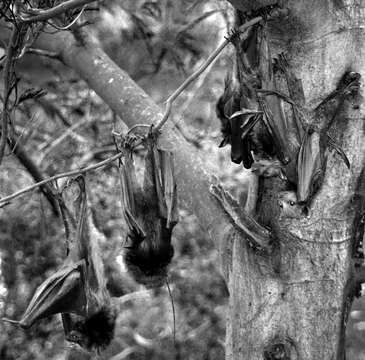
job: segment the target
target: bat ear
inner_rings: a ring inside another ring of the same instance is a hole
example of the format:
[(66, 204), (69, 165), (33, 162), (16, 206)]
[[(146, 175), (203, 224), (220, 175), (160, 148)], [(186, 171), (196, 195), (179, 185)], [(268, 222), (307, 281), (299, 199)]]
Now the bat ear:
[(58, 271), (43, 282), (37, 289), (21, 320), (19, 321), (19, 325), (23, 328), (27, 329), (40, 319), (59, 313), (75, 313), (81, 315), (85, 313), (86, 302), (83, 277), (85, 266), (84, 260), (72, 266), (68, 266)]

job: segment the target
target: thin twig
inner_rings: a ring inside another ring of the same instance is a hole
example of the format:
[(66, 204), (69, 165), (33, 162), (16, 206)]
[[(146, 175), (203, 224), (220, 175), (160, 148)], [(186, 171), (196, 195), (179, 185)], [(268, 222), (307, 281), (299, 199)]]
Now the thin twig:
[[(45, 177), (41, 171), (37, 166), (32, 159), (25, 150), (19, 143), (18, 139), (11, 136), (8, 140), (8, 144), (12, 151), (12, 152), (25, 169), (26, 169), (33, 179), (35, 181), (43, 181)], [(40, 188), (50, 204), (53, 212), (58, 217), (58, 208), (57, 204), (55, 200), (54, 192), (51, 186), (47, 184), (40, 186)]]
[(24, 23), (30, 23), (40, 21), (44, 21), (48, 20), (65, 12), (72, 9), (83, 6), (95, 1), (96, 0), (70, 0), (62, 3), (56, 6), (46, 10), (40, 9), (33, 9), (31, 10), (33, 14), (25, 17), (24, 16), (20, 17), (21, 21)]
[(169, 284), (168, 279), (166, 279), (166, 284), (167, 288), (171, 301), (172, 308), (173, 320), (173, 339), (175, 350), (176, 351), (177, 351), (176, 344), (176, 315), (174, 302), (171, 290)]
[(107, 165), (120, 158), (125, 154), (119, 153), (105, 160), (93, 165), (77, 170), (70, 171), (55, 175), (39, 182), (25, 188), (8, 196), (4, 197), (0, 199), (0, 206), (4, 203), (28, 192), (48, 183), (61, 178), (74, 176), (82, 174), (102, 167)]
[[(183, 83), (166, 101), (166, 109), (162, 119), (153, 130), (158, 133), (159, 131), (168, 119), (171, 111), (172, 104), (181, 93), (206, 70), (211, 63), (215, 60), (222, 51), (231, 41), (232, 37), (247, 30), (247, 29), (263, 20), (263, 18), (259, 16), (245, 23), (234, 33), (223, 42), (208, 58), (199, 69), (186, 79)], [(81, 174), (101, 168), (124, 156), (125, 155), (121, 152), (96, 164), (76, 170), (66, 172), (56, 175), (32, 185), (0, 199), (0, 206), (5, 203), (15, 198), (39, 187), (50, 182), (61, 178), (73, 176)], [(81, 6), (92, 1), (80, 0), (70, 0), (33, 17), (31, 21), (39, 21), (44, 20), (63, 12), (70, 8), (65, 8), (66, 5), (72, 7)], [(134, 148), (143, 142), (143, 139), (139, 139), (134, 144)], [(50, 16), (50, 12), (55, 15)]]
[[(44, 151), (42, 155), (38, 160), (38, 163), (40, 163), (48, 156), (51, 151), (61, 143), (69, 136), (73, 135), (74, 131), (80, 127), (84, 126), (87, 124), (84, 118), (82, 120), (74, 124), (63, 132), (62, 135), (52, 140), (43, 146), (41, 150), (45, 150)], [(82, 140), (83, 142), (87, 142), (87, 140), (83, 139)]]
[(82, 9), (81, 9), (79, 13), (70, 23), (65, 26), (59, 26), (53, 23), (47, 22), (50, 25), (58, 30), (62, 31), (70, 29), (73, 25), (74, 26), (79, 19), (83, 13), (86, 7), (86, 5), (84, 5)]
[[(113, 162), (114, 161), (119, 159), (125, 155), (124, 152), (120, 152), (115, 155), (98, 163), (82, 168), (78, 170), (74, 170), (58, 174), (43, 180), (39, 182), (22, 189), (6, 197), (0, 198), (0, 207), (6, 202), (24, 194), (41, 186), (53, 181), (61, 178), (74, 176), (84, 174), (87, 172), (95, 170), (105, 166)], [(133, 148), (135, 148), (143, 143), (144, 139), (140, 138), (133, 142)]]
[(193, 82), (206, 70), (211, 63), (215, 61), (218, 56), (223, 50), (231, 41), (233, 36), (237, 36), (237, 32), (241, 33), (247, 30), (247, 29), (263, 20), (264, 19), (260, 16), (249, 21), (244, 24), (235, 32), (227, 38), (225, 40), (222, 44), (218, 46), (202, 65), (200, 66), (198, 70), (188, 77), (180, 86), (166, 101), (166, 107), (165, 112), (162, 119), (155, 128), (155, 131), (158, 132), (167, 121), (171, 112), (172, 104), (181, 93)]
[(179, 34), (181, 34), (190, 30), (198, 24), (207, 18), (217, 13), (221, 13), (225, 10), (219, 9), (215, 9), (202, 14), (202, 15), (193, 20), (185, 26), (179, 31)]
[(27, 49), (27, 53), (46, 57), (53, 59), (55, 59), (62, 62), (62, 58), (61, 57), (58, 53), (36, 48), (31, 47)]
[(137, 124), (128, 129), (127, 135), (128, 135), (136, 129), (141, 127), (150, 128), (151, 128), (151, 125), (147, 124)]

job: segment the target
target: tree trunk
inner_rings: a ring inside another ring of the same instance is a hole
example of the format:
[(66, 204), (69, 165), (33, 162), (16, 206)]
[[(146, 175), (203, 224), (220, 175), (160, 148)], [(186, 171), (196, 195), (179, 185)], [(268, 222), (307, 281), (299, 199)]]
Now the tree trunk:
[[(260, 253), (252, 249), (242, 234), (237, 231), (209, 192), (210, 183), (214, 181), (209, 174), (208, 169), (195, 150), (184, 141), (168, 122), (164, 129), (160, 141), (175, 152), (179, 194), (186, 206), (196, 213), (202, 225), (208, 232), (220, 251), (223, 271), (230, 291), (227, 327), (226, 359), (233, 360), (303, 359), (341, 360), (345, 358), (344, 336), (348, 313), (354, 296), (358, 290), (357, 264), (356, 241), (363, 236), (364, 170), (365, 147), (364, 106), (361, 96), (354, 102), (347, 101), (335, 123), (333, 137), (345, 152), (351, 163), (351, 170), (347, 169), (342, 160), (333, 152), (329, 155), (324, 182), (311, 205), (309, 216), (298, 219), (282, 219), (276, 194), (282, 190), (282, 180), (275, 178), (259, 180), (259, 200), (256, 207), (259, 217), (272, 228), (275, 239), (273, 253)], [(289, 16), (270, 21), (269, 38), (273, 56), (284, 51), (298, 78), (302, 79), (307, 105), (312, 108), (335, 89), (338, 81), (346, 70), (358, 72), (365, 78), (364, 13), (358, 0), (292, 0), (283, 2), (289, 9)], [(161, 111), (135, 83), (121, 70), (94, 43), (76, 41), (68, 34), (59, 34), (51, 36), (45, 35), (39, 39), (38, 46), (59, 53), (64, 62), (76, 70), (119, 116), (129, 126), (139, 123), (157, 123), (162, 117)], [(244, 10), (270, 3), (266, 1), (231, 1), (233, 5)]]
[[(239, 239), (234, 240), (232, 266), (229, 274), (230, 304), (227, 326), (227, 359), (253, 360), (270, 359), (303, 359), (343, 360), (345, 356), (344, 336), (348, 313), (358, 288), (353, 279), (357, 254), (355, 242), (361, 237), (358, 220), (363, 210), (365, 141), (364, 132), (364, 106), (360, 97), (357, 103), (346, 102), (334, 124), (332, 133), (349, 158), (352, 168), (348, 170), (341, 159), (333, 153), (329, 156), (324, 183), (311, 205), (309, 216), (301, 219), (280, 219), (277, 198), (282, 183), (277, 179), (260, 181), (259, 214), (274, 229), (278, 244), (270, 259), (257, 256)], [(288, 1), (289, 16), (272, 21), (269, 27), (269, 38), (273, 56), (284, 51), (298, 78), (302, 81), (307, 104), (312, 107), (335, 89), (337, 83), (346, 70), (358, 72), (365, 78), (364, 44), (365, 34), (361, 23), (365, 19), (363, 11), (357, 1)], [(249, 10), (251, 1), (231, 1)], [(267, 5), (269, 1), (257, 1), (254, 6)]]

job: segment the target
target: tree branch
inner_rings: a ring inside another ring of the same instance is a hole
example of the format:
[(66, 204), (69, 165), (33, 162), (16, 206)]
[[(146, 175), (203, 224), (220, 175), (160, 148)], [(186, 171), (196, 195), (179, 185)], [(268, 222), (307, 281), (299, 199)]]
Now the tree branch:
[(171, 112), (172, 104), (181, 93), (192, 83), (207, 69), (209, 65), (213, 63), (226, 46), (230, 43), (233, 37), (239, 33), (243, 33), (249, 28), (263, 20), (263, 17), (257, 17), (242, 25), (238, 30), (234, 32), (220, 45), (213, 52), (207, 59), (200, 67), (200, 68), (188, 77), (180, 86), (166, 101), (166, 109), (163, 117), (159, 123), (156, 127), (156, 131), (160, 130), (165, 123), (168, 119)]
[[(36, 182), (44, 182), (42, 185), (39, 185), (43, 193), (49, 202), (51, 206), (53, 212), (57, 217), (59, 213), (58, 209), (58, 205), (53, 193), (52, 187), (48, 185), (48, 183), (44, 181), (45, 177), (33, 161), (27, 154), (25, 150), (23, 149), (19, 143), (17, 143), (15, 139), (9, 139), (8, 142), (9, 146), (19, 161), (25, 168)], [(3, 203), (2, 199), (0, 199), (0, 208)]]
[[(124, 71), (118, 68), (96, 44), (86, 40), (86, 45), (82, 46), (76, 42), (71, 34), (62, 32), (54, 35), (42, 34), (35, 44), (37, 48), (53, 52), (59, 53), (65, 63), (74, 69), (88, 84), (110, 107), (125, 123), (129, 128), (139, 123), (148, 124), (158, 124), (163, 116), (159, 107), (130, 78)], [(207, 170), (208, 160), (202, 160), (194, 147), (187, 143), (179, 133), (173, 128), (173, 124), (166, 123), (164, 130), (159, 137), (160, 146), (170, 150), (174, 150), (176, 177), (178, 181), (178, 189), (182, 203), (196, 214), (202, 226), (208, 231), (218, 247), (223, 230), (228, 231), (232, 228), (232, 224), (219, 205), (209, 192), (209, 187), (212, 182), (216, 183)], [(122, 154), (117, 154), (102, 162), (82, 169), (61, 174), (42, 182), (43, 184), (61, 177), (70, 176), (96, 169), (110, 163), (119, 158)], [(34, 188), (33, 186), (12, 195), (11, 199)], [(1, 200), (7, 201), (8, 197)]]
[(22, 16), (20, 20), (24, 23), (30, 23), (40, 21), (45, 21), (49, 19), (59, 15), (69, 10), (80, 7), (95, 1), (96, 0), (70, 0), (62, 3), (56, 6), (46, 10), (40, 9), (33, 9), (29, 10), (32, 14), (28, 16)]
[[(74, 176), (98, 169), (108, 164), (109, 164), (122, 157), (124, 155), (121, 153), (119, 153), (105, 160), (93, 165), (76, 170), (61, 173), (40, 181), (8, 196), (4, 197), (0, 199), (0, 206), (7, 202), (16, 198), (39, 187), (41, 187), (53, 181), (61, 178)], [(39, 180), (38, 178), (34, 180)]]

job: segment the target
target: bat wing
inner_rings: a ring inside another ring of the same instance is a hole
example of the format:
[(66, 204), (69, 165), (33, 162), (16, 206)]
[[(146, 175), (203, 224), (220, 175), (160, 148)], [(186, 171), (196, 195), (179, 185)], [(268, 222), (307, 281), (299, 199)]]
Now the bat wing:
[(298, 180), (297, 189), (297, 198), (299, 203), (304, 203), (309, 201), (312, 196), (319, 181), (323, 176), (323, 162), (320, 144), (320, 135), (316, 132), (307, 132), (304, 136), (298, 156), (297, 167)]
[(167, 227), (170, 228), (174, 224), (178, 222), (177, 194), (177, 188), (175, 179), (174, 168), (173, 153), (168, 151), (160, 150), (159, 149), (159, 153), (161, 161), (161, 170), (163, 191), (164, 201), (166, 205), (167, 215)]
[(83, 260), (77, 263), (63, 268), (44, 281), (37, 289), (22, 318), (19, 322), (19, 325), (24, 328), (29, 328), (37, 321), (48, 316), (59, 313), (69, 313), (84, 314), (86, 301), (84, 286), (83, 287), (84, 280), (83, 279), (86, 265)]
[[(265, 115), (264, 121), (268, 131), (270, 134), (274, 143), (278, 159), (284, 164), (287, 164), (290, 160), (289, 150), (287, 138), (287, 121), (282, 106), (281, 99), (274, 95), (269, 95), (264, 98), (259, 99), (261, 109)], [(266, 26), (261, 26), (258, 34), (259, 54), (260, 63), (259, 70), (261, 81), (261, 88), (265, 90), (277, 90), (272, 65), (272, 59), (269, 45), (266, 34)]]
[[(283, 126), (279, 126), (277, 121), (282, 116), (275, 116), (271, 110), (270, 103), (274, 101), (273, 99), (269, 100), (268, 98), (267, 100), (259, 99), (261, 107), (264, 114), (263, 116), (263, 120), (275, 146), (276, 152), (279, 159), (283, 164), (287, 164), (289, 162), (290, 158), (287, 153), (288, 149), (288, 145), (285, 139), (286, 135)], [(285, 122), (283, 121), (280, 123), (282, 124)], [(281, 111), (278, 110), (280, 114)]]
[(243, 125), (243, 116), (237, 116), (230, 119), (231, 129), (231, 161), (235, 163), (240, 164), (242, 161), (244, 156), (245, 148), (243, 145), (242, 136), (241, 138), (242, 132), (241, 126)]
[[(166, 219), (166, 227), (169, 228), (176, 224), (178, 220), (176, 182), (174, 173), (173, 154), (172, 152), (157, 148), (156, 141), (153, 139), (149, 139), (148, 150), (146, 157), (146, 176), (149, 176), (148, 173), (152, 173), (153, 181), (149, 181), (149, 178), (145, 179), (145, 190), (156, 194), (156, 199), (160, 218)], [(153, 189), (148, 187), (153, 186)]]
[(130, 153), (128, 153), (125, 158), (123, 164), (120, 166), (119, 171), (121, 183), (121, 187), (122, 209), (127, 225), (130, 231), (136, 239), (141, 239), (141, 240), (145, 237), (145, 233), (143, 229), (139, 223), (136, 217), (137, 216), (136, 211), (135, 196), (139, 189), (137, 181), (135, 177), (135, 170), (133, 161), (132, 157)]
[(297, 134), (297, 138), (301, 141), (304, 135), (303, 121), (301, 119), (300, 112), (298, 112), (297, 106), (303, 107), (305, 103), (305, 99), (304, 92), (301, 80), (296, 77), (285, 56), (282, 52), (278, 58), (276, 64), (285, 77), (289, 93), (290, 98), (293, 100), (294, 104), (292, 104), (294, 128), (296, 129)]

